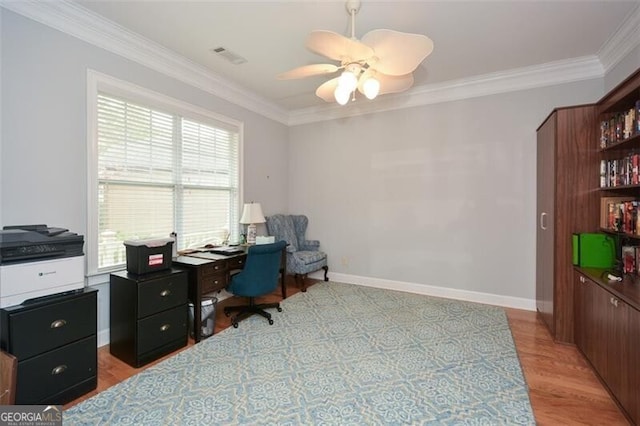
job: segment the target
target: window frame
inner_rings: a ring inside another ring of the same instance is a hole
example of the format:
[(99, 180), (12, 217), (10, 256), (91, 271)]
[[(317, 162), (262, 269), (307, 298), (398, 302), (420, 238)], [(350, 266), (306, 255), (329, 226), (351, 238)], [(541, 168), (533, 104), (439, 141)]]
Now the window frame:
[[(209, 123), (215, 126), (222, 124), (238, 130), (238, 200), (237, 210), (240, 214), (243, 203), (243, 169), (244, 123), (192, 104), (101, 73), (88, 68), (87, 73), (87, 233), (85, 241), (86, 273), (89, 280), (89, 284), (105, 282), (109, 273), (123, 268), (119, 266), (98, 269), (98, 223), (99, 215), (98, 192), (98, 127), (97, 123), (98, 109), (98, 93), (103, 92), (109, 95), (130, 100), (150, 108), (155, 108), (170, 113), (179, 115), (191, 120), (196, 120), (205, 124)], [(240, 231), (240, 223), (236, 224)]]

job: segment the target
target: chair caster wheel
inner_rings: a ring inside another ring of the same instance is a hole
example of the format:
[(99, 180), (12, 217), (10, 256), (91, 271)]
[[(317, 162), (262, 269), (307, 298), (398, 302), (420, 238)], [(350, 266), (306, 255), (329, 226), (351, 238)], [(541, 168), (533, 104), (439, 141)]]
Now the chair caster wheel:
[(269, 324), (269, 325), (273, 325), (274, 323), (275, 322), (271, 319), (268, 320)]
[(280, 312), (282, 312), (282, 308), (281, 307), (277, 307), (277, 311)]
[(236, 322), (232, 323), (232, 324), (234, 328), (238, 328), (238, 324), (239, 323)]

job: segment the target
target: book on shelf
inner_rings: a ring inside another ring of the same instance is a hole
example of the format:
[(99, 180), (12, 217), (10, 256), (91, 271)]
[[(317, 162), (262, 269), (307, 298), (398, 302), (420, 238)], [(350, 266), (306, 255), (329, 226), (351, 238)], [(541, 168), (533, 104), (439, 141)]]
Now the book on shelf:
[(634, 246), (621, 246), (621, 257), (623, 269), (623, 273), (630, 274), (635, 274), (637, 271), (637, 257), (638, 247)]
[[(635, 198), (630, 196), (624, 197), (620, 196), (618, 197), (601, 197), (600, 222), (600, 227), (603, 229), (608, 229), (623, 232), (622, 228), (624, 215), (624, 203), (626, 202), (635, 201)], [(634, 224), (634, 230), (636, 227)], [(636, 210), (637, 212), (637, 205)]]
[(636, 135), (640, 134), (640, 100), (638, 100), (627, 110), (610, 114), (607, 119), (600, 121), (600, 147), (605, 148), (613, 144), (630, 138)]

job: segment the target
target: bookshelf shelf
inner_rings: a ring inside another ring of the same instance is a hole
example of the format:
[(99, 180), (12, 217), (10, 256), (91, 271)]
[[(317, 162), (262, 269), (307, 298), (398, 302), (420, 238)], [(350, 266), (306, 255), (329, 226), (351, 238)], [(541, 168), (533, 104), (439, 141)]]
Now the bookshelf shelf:
[(600, 228), (601, 232), (620, 237), (624, 239), (625, 238), (631, 239), (634, 240), (640, 240), (640, 235), (617, 231), (606, 228)]
[(604, 187), (598, 188), (601, 190), (599, 191), (619, 192), (623, 192), (636, 191), (640, 190), (640, 184), (636, 184), (632, 185), (624, 185), (608, 187)]

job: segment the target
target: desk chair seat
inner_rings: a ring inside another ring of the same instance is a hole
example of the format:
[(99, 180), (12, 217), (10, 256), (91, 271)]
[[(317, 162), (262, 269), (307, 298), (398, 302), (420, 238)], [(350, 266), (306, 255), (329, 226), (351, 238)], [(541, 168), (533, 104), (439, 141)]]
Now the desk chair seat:
[(281, 312), (280, 303), (260, 304), (255, 304), (255, 298), (273, 292), (277, 287), (282, 255), (287, 243), (283, 240), (272, 244), (258, 245), (252, 246), (248, 249), (246, 263), (242, 271), (232, 277), (226, 290), (237, 296), (249, 298), (249, 305), (230, 306), (224, 308), (224, 315), (229, 316), (231, 312), (239, 312), (231, 320), (232, 325), (237, 329), (239, 321), (254, 314), (258, 314), (268, 319), (270, 326), (274, 323), (270, 314), (264, 310), (274, 308)]

